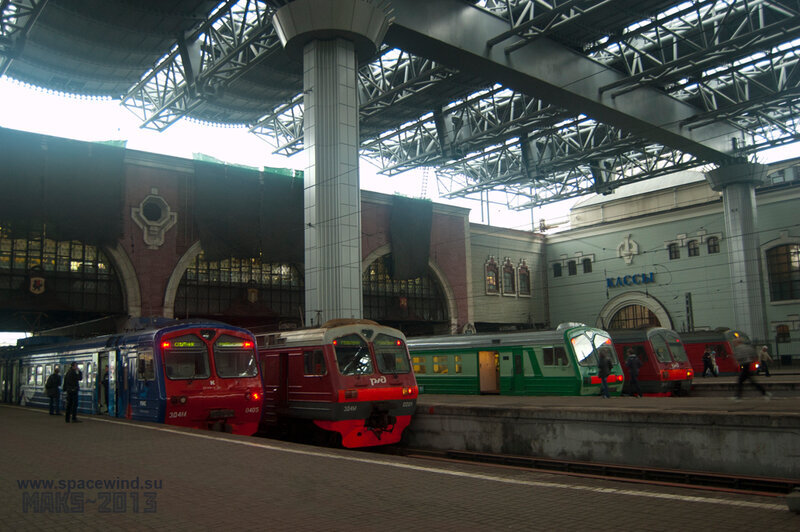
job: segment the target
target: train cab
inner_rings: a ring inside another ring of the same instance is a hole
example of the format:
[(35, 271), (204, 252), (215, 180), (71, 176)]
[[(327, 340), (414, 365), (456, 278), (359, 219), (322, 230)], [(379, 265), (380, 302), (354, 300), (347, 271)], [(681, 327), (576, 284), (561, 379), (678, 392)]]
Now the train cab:
[(680, 335), (676, 331), (665, 328), (656, 327), (644, 330), (637, 330), (618, 329), (609, 331), (621, 362), (625, 377), (624, 395), (632, 393), (630, 385), (630, 371), (625, 363), (629, 353), (635, 354), (641, 362), (638, 381), (643, 395), (659, 396), (686, 395), (691, 391), (695, 371), (690, 363)]

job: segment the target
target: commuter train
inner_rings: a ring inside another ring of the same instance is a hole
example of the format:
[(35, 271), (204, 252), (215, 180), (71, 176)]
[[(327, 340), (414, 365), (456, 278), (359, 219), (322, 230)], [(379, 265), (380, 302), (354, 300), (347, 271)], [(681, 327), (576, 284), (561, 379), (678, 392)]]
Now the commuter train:
[(687, 395), (691, 390), (695, 372), (690, 363), (680, 336), (676, 331), (665, 328), (656, 327), (648, 329), (627, 329), (609, 330), (614, 345), (620, 358), (625, 376), (624, 394), (630, 394), (630, 375), (626, 363), (628, 349), (632, 349), (642, 362), (639, 374), (640, 389), (643, 395), (660, 396)]
[(400, 331), (369, 320), (331, 320), (319, 328), (256, 334), (265, 394), (262, 431), (267, 434), (313, 434), (318, 442), (353, 448), (393, 444), (399, 441), (415, 410), (418, 390), (404, 336)]
[[(733, 353), (734, 343), (737, 339), (746, 344), (751, 344), (751, 340), (744, 332), (726, 328), (721, 328), (711, 331), (696, 331), (680, 333), (684, 344), (689, 360), (697, 375), (703, 375), (704, 364), (702, 359), (706, 346), (710, 347), (715, 353), (715, 359), (720, 375), (736, 375), (739, 371), (740, 367)], [(754, 373), (758, 367), (758, 363), (753, 362), (751, 369)]]
[[(83, 375), (79, 391), (78, 412), (85, 414), (107, 414), (112, 417), (163, 423), (180, 426), (225, 431), (237, 434), (251, 435), (257, 432), (262, 408), (262, 387), (256, 355), (255, 337), (246, 330), (214, 322), (185, 322), (166, 320), (162, 324), (137, 331), (83, 339), (43, 336), (20, 340), (18, 347), (3, 351), (0, 367), (3, 401), (49, 409), (49, 397), (45, 395), (44, 384), (57, 365), (63, 378), (72, 362), (76, 362)], [(61, 393), (62, 411), (65, 396)]]
[(421, 393), (432, 394), (570, 395), (600, 395), (601, 381), (598, 372), (598, 359), (601, 352), (613, 361), (613, 370), (607, 381), (611, 395), (620, 395), (625, 380), (610, 337), (606, 331), (581, 324), (560, 324), (557, 329), (540, 331), (485, 333), (473, 335), (421, 337), (409, 338), (408, 345)]

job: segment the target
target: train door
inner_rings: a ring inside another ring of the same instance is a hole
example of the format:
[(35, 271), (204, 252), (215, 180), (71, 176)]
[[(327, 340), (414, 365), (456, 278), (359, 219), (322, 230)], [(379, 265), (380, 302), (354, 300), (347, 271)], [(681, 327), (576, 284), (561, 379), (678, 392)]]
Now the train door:
[(511, 354), (512, 358), (512, 367), (511, 386), (509, 393), (517, 395), (525, 394), (525, 387), (523, 358), (521, 350), (516, 350)]
[(98, 359), (96, 364), (97, 368), (97, 378), (96, 382), (97, 390), (97, 411), (101, 414), (110, 414), (109, 399), (109, 371), (111, 352), (105, 351), (98, 354)]
[(119, 411), (118, 391), (119, 381), (117, 377), (118, 361), (119, 352), (115, 350), (107, 352), (108, 374), (108, 397), (107, 410), (109, 415), (113, 417), (120, 417)]
[(0, 402), (7, 402), (7, 388), (8, 384), (7, 379), (7, 363), (3, 362), (0, 366)]
[(153, 421), (164, 421), (159, 409), (160, 404), (158, 387), (155, 378), (154, 354), (152, 349), (143, 349), (129, 353), (127, 363), (130, 419)]
[(277, 405), (278, 409), (284, 409), (288, 407), (289, 379), (289, 369), (288, 365), (289, 359), (289, 353), (283, 352), (278, 355), (279, 359), (278, 378)]
[(479, 351), (479, 368), (480, 392), (488, 394), (499, 393), (499, 389), (500, 373), (499, 368), (500, 364), (499, 359), (499, 353), (495, 351)]

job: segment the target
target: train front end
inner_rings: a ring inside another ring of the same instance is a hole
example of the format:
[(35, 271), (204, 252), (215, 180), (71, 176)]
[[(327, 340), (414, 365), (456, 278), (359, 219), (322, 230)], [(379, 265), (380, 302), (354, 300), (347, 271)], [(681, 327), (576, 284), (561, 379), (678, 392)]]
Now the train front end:
[(624, 379), (624, 374), (617, 356), (610, 336), (606, 331), (585, 326), (573, 327), (566, 325), (559, 326), (559, 330), (563, 330), (565, 343), (569, 345), (577, 364), (580, 377), (580, 395), (601, 395), (602, 385), (600, 366), (602, 359), (607, 359), (611, 361), (611, 370), (606, 378), (606, 382), (610, 396), (621, 396)]
[(656, 378), (652, 381), (655, 388), (652, 393), (656, 395), (669, 396), (685, 396), (691, 391), (694, 375), (694, 371), (680, 336), (674, 330), (659, 329), (657, 334), (649, 334), (648, 336), (654, 351), (656, 359)]
[(247, 435), (257, 433), (262, 407), (262, 385), (258, 369), (254, 336), (245, 330), (226, 326), (210, 325), (206, 326), (186, 327), (162, 332), (156, 344), (160, 350), (165, 378), (166, 411), (164, 421), (168, 424)]
[(327, 346), (330, 351), (331, 365), (337, 368), (334, 384), (333, 414), (330, 419), (313, 421), (320, 429), (340, 433), (342, 447), (352, 448), (387, 445), (399, 442), (415, 411), (418, 394), (418, 390), (404, 336), (399, 331), (386, 327), (361, 324), (338, 330)]

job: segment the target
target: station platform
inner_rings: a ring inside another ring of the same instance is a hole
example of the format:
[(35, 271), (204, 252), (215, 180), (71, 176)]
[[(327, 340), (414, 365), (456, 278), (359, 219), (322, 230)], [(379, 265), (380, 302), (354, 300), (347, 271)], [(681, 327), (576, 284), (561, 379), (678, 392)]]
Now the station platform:
[(732, 400), (736, 387), (736, 376), (696, 379), (692, 394), (682, 397), (612, 397), (607, 400), (600, 397), (541, 397), (486, 395), (419, 395), (416, 414), (404, 437), (404, 444), (412, 448), (469, 451), (634, 466), (697, 471), (722, 474), (800, 479), (800, 456), (797, 445), (800, 428), (800, 375), (786, 373), (758, 379), (772, 394), (766, 401), (753, 386), (746, 383), (741, 401)]
[(0, 421), (3, 427), (0, 467), (0, 504), (3, 529), (40, 531), (89, 530), (151, 530), (190, 531), (220, 529), (262, 530), (455, 531), (511, 529), (518, 530), (641, 530), (706, 529), (747, 530), (755, 523), (770, 531), (795, 531), (800, 523), (800, 516), (788, 511), (785, 498), (702, 491), (670, 486), (655, 486), (464, 463), (447, 463), (359, 451), (319, 448), (253, 437), (208, 432), (111, 419), (100, 416), (84, 416), (81, 424), (65, 424), (64, 419), (30, 407), (0, 405)]

